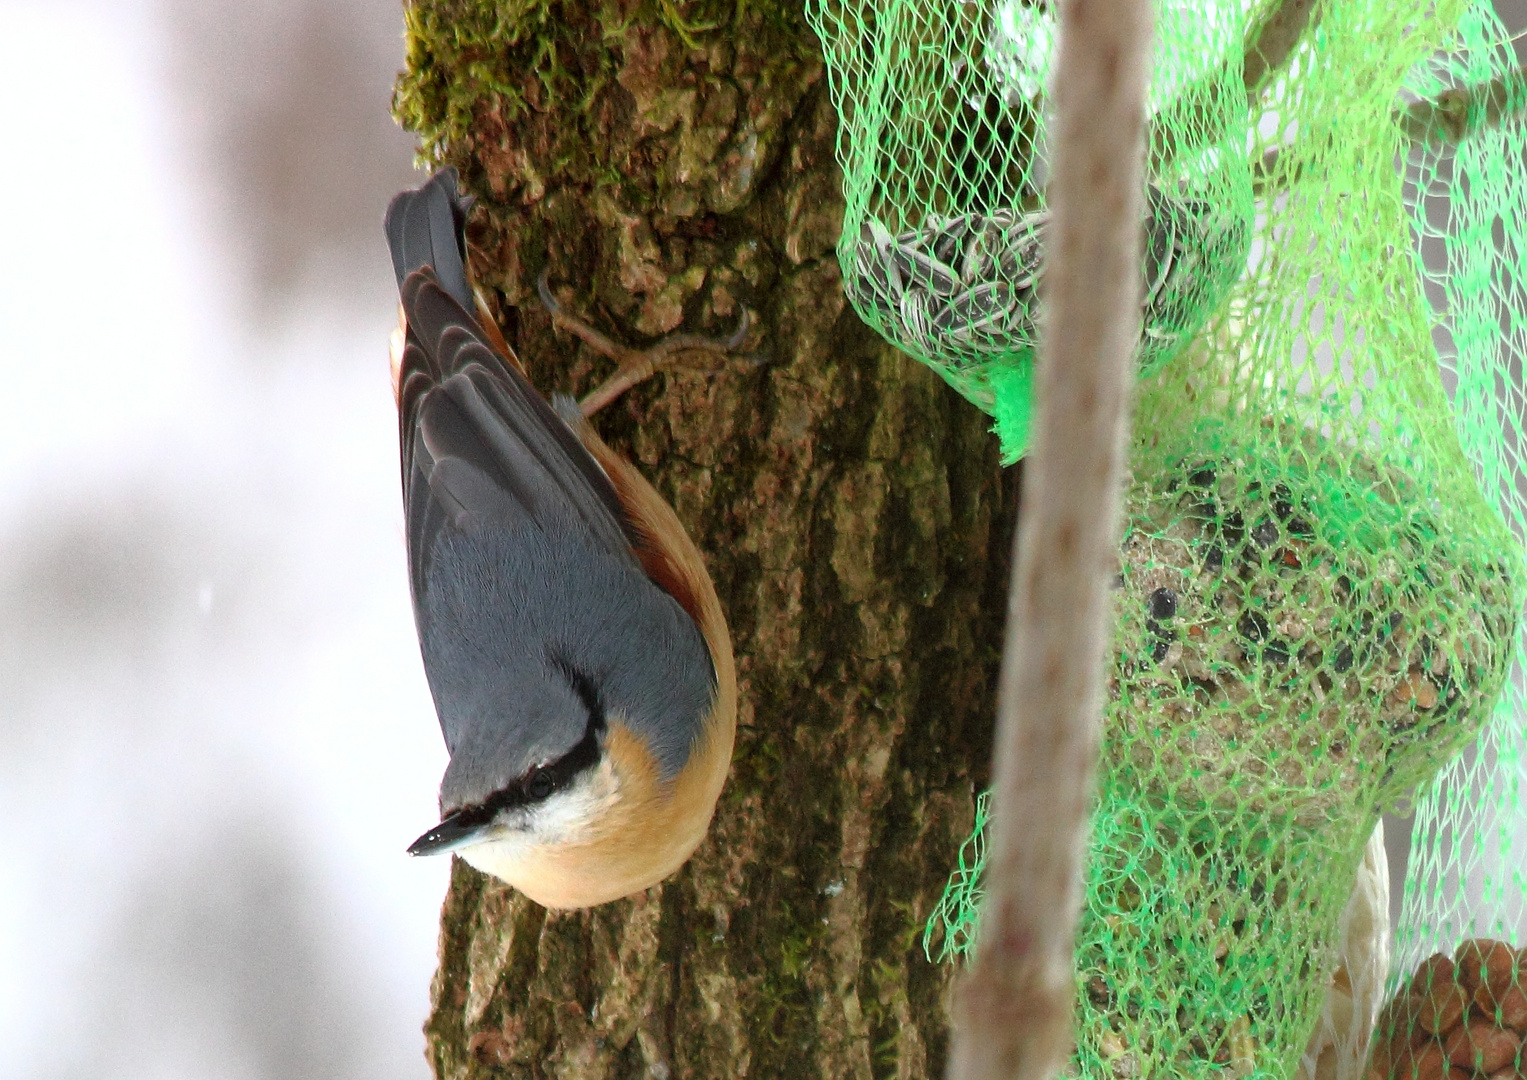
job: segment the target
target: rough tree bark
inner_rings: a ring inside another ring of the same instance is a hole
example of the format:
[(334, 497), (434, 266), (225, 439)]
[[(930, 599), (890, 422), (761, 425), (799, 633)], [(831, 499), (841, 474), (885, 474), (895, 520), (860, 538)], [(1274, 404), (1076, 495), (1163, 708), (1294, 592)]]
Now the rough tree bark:
[(882, 344), (847, 308), (833, 251), (842, 217), (835, 125), (818, 46), (794, 3), (562, 3), (557, 0), (419, 0), (408, 8), (409, 63), (399, 82), (396, 110), (432, 155), (456, 164), (480, 200), (469, 230), (472, 264), (510, 340), (542, 388), (587, 391), (610, 364), (552, 327), (534, 287), (543, 267), (565, 309), (631, 345), (675, 329), (725, 334), (745, 306), (758, 320), (748, 342), (767, 362), (658, 377), (601, 414), (596, 424), (669, 498), (706, 556), (734, 634), (742, 703), (735, 762), (710, 835), (683, 872), (641, 897), (582, 913), (550, 913), (458, 862), (445, 903), (426, 1052), (437, 1078), (929, 1078), (943, 1075), (949, 969), (924, 960), (918, 936), (973, 821), (973, 796), (987, 769), (1017, 479), (1001, 471), (988, 422), (925, 369)]

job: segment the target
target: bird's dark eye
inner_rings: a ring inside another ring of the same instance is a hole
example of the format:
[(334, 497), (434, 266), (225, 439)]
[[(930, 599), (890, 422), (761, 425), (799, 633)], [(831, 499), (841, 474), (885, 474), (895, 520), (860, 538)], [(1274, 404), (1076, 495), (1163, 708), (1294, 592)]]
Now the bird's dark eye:
[(533, 800), (544, 800), (553, 792), (555, 785), (552, 777), (547, 770), (537, 769), (527, 779), (525, 783), (525, 791)]

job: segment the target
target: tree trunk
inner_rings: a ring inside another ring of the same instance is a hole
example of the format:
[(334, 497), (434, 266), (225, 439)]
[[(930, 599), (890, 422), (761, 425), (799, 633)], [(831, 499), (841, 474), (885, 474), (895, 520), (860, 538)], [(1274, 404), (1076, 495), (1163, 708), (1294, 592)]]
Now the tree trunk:
[(597, 416), (595, 425), (668, 496), (707, 559), (734, 635), (741, 703), (735, 761), (709, 836), (683, 871), (642, 896), (586, 912), (551, 913), (458, 862), (444, 908), (426, 1051), (437, 1078), (925, 1078), (942, 1076), (950, 969), (924, 959), (919, 935), (972, 824), (974, 790), (986, 780), (1017, 480), (1001, 472), (988, 421), (927, 371), (866, 331), (844, 300), (834, 248), (843, 214), (835, 128), (819, 47), (794, 3), (592, 5), (481, 0), (420, 0), (408, 9), (409, 50), (395, 108), (432, 156), (457, 164), (479, 201), (469, 229), (473, 270), (532, 377), (543, 389), (588, 391), (610, 363), (552, 326), (535, 293), (543, 267), (564, 308), (625, 343), (640, 346), (673, 329), (725, 335), (746, 307), (757, 319), (747, 343), (765, 362), (659, 376)]

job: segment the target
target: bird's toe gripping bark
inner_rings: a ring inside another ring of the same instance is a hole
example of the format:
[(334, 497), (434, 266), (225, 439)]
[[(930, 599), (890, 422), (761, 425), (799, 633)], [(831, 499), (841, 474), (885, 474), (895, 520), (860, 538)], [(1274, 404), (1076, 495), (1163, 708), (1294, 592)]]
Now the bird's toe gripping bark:
[(625, 392), (661, 371), (683, 368), (697, 369), (716, 366), (736, 355), (751, 327), (751, 317), (745, 308), (735, 332), (725, 338), (715, 338), (689, 333), (672, 333), (646, 349), (638, 350), (619, 344), (563, 310), (550, 291), (545, 271), (537, 281), (540, 299), (552, 317), (554, 326), (570, 332), (619, 365), (612, 375), (578, 403), (584, 417), (591, 417)]

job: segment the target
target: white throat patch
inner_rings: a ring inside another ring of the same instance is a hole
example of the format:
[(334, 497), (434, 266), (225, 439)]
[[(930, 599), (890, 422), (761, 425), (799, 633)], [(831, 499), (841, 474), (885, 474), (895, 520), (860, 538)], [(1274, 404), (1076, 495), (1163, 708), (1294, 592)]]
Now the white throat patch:
[(603, 756), (598, 766), (580, 773), (571, 786), (539, 802), (507, 809), (500, 812), (478, 842), (463, 847), (456, 852), (474, 868), (513, 883), (516, 867), (527, 859), (545, 854), (547, 850), (588, 844), (595, 838), (620, 797), (619, 779), (608, 756)]

